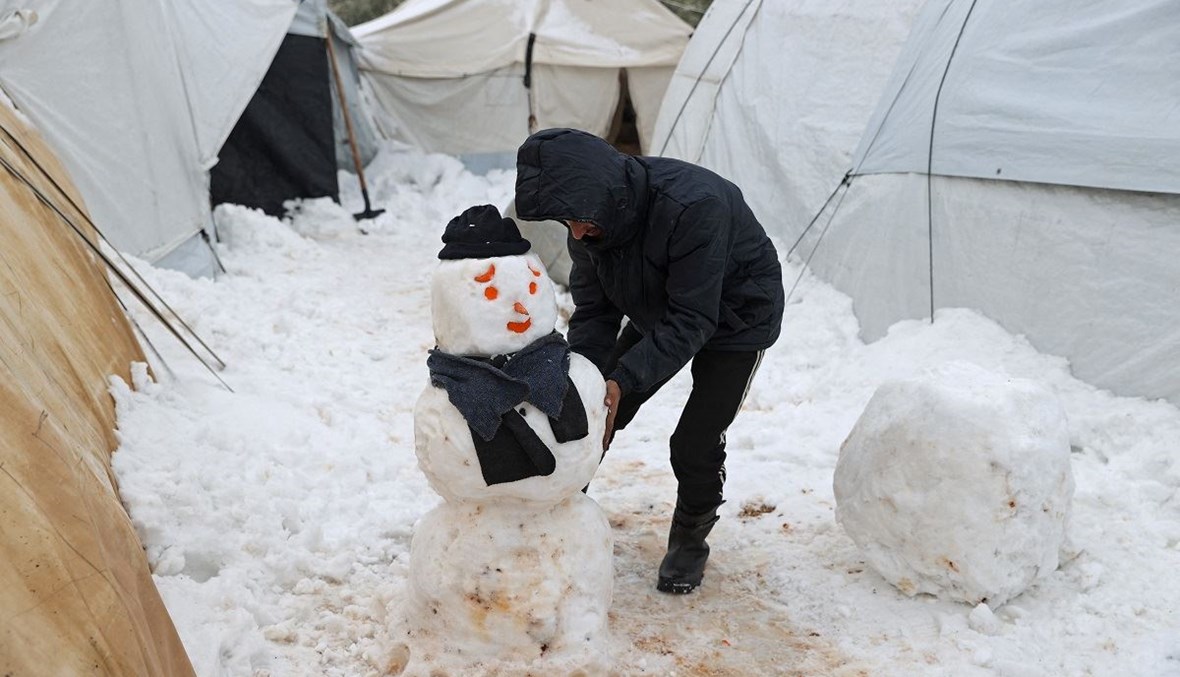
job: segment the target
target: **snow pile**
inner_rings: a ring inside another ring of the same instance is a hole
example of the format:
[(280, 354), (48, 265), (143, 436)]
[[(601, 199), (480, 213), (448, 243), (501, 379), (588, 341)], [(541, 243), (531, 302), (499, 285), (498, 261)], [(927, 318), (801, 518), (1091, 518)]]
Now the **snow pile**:
[[(1180, 410), (1166, 402), (1112, 396), (1074, 378), (1065, 359), (1039, 353), (1026, 339), (967, 309), (940, 309), (935, 318), (900, 322), (879, 342), (862, 343), (849, 297), (805, 274), (787, 308), (783, 336), (766, 354), (742, 413), (728, 432), (726, 499), (710, 559), (711, 583), (683, 599), (654, 591), (656, 568), (665, 550), (675, 491), (666, 445), (693, 384), (687, 372), (668, 383), (614, 442), (589, 489), (613, 526), (615, 574), (608, 649), (618, 675), (866, 675), (889, 677), (1114, 675), (1176, 677), (1180, 651)], [(405, 602), (414, 523), (440, 502), (415, 459), (413, 411), (427, 378), (426, 353), (433, 345), (429, 285), (444, 224), (467, 206), (511, 200), (513, 174), (470, 175), (455, 158), (391, 151), (380, 155), (367, 174), (373, 204), (388, 211), (351, 232), (328, 204), (307, 208), (287, 222), (239, 208), (219, 214), (217, 251), (228, 271), (215, 282), (137, 263), (137, 268), (228, 364), (225, 391), (134, 298), (127, 304), (166, 362), (149, 352), (157, 384), (138, 371), (135, 391), (116, 383), (120, 448), (114, 455), (115, 474), (167, 605), (200, 677), (380, 677), (390, 674), (384, 656), (393, 609)], [(872, 572), (859, 548), (834, 519), (833, 475), (839, 448), (879, 385), (955, 360), (1051, 385), (1068, 413), (1075, 481), (1070, 537), (1080, 553), (1008, 604), (994, 609), (901, 593)], [(345, 214), (363, 208), (356, 177), (340, 174)], [(792, 283), (801, 267), (786, 261), (783, 276)], [(568, 316), (569, 296), (561, 293), (561, 313)]]
[(1034, 380), (1005, 378), (966, 362), (952, 362), (916, 378), (887, 382), (878, 388), (840, 450), (834, 484), (838, 519), (873, 568), (905, 594), (928, 593), (946, 599), (998, 607), (1057, 569), (1060, 550), (1064, 543), (1074, 485), (1070, 464), (1069, 432), (1064, 411), (1053, 392)]
[[(438, 674), (607, 674), (611, 663), (606, 646), (608, 613), (613, 593), (613, 542), (610, 524), (599, 505), (581, 492), (598, 469), (605, 424), (605, 384), (597, 369), (586, 358), (570, 353), (568, 370), (553, 366), (581, 401), (567, 396), (557, 417), (568, 421), (574, 405), (582, 407), (584, 427), (559, 442), (554, 431), (557, 421), (533, 404), (532, 390), (502, 418), (490, 445), (477, 450), (476, 429), (452, 402), (454, 394), (432, 380), (420, 397), (414, 411), (415, 445), (419, 465), (433, 489), (447, 501), (430, 511), (414, 529), (407, 587), (391, 630), (392, 642), (383, 661), (392, 674), (431, 676)], [(557, 317), (554, 289), (536, 255), (442, 260), (435, 268), (431, 283), (432, 318), (438, 349), (432, 360), (516, 354), (507, 366), (529, 363), (521, 350), (553, 333)], [(533, 474), (489, 475), (484, 462), (503, 468), (513, 454), (512, 440), (521, 440), (522, 433), (512, 432), (508, 416), (522, 422), (552, 456), (551, 465), (530, 469)], [(457, 388), (472, 388), (493, 399), (506, 382), (466, 373)]]

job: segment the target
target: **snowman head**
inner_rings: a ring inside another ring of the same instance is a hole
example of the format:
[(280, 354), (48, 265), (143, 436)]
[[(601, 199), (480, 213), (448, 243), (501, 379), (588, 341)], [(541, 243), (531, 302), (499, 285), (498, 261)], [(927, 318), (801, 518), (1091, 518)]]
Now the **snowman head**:
[(554, 331), (557, 311), (553, 287), (543, 266), (534, 254), (528, 253), (531, 244), (522, 238), (513, 220), (501, 217), (494, 205), (471, 207), (449, 223), (443, 236), (444, 247), (439, 254), (440, 261), (432, 277), (432, 316), (436, 342), (439, 349), (450, 354), (486, 356), (516, 352), (530, 343)]

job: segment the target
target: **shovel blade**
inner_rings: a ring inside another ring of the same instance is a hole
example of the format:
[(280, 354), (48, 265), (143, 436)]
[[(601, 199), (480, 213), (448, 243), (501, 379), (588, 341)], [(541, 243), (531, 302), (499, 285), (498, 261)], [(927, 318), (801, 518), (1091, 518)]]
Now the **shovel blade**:
[(384, 213), (386, 209), (367, 209), (354, 214), (354, 220), (359, 221), (372, 219)]

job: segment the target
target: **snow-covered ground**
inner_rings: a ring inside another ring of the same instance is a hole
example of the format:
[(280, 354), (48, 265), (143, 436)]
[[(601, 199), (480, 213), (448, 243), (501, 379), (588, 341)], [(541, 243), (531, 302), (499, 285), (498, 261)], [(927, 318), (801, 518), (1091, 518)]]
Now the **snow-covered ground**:
[[(703, 588), (690, 596), (665, 596), (653, 590), (675, 492), (665, 446), (690, 384), (686, 373), (671, 382), (617, 439), (589, 490), (609, 516), (616, 542), (611, 649), (619, 675), (1125, 675), (1138, 677), (1180, 675), (1180, 413), (1168, 403), (1116, 397), (1071, 378), (1067, 365), (970, 310), (940, 310), (936, 322), (904, 321), (871, 346), (860, 342), (849, 298), (807, 275), (790, 302), (781, 340), (768, 352), (752, 392), (729, 435), (727, 502), (710, 541), (714, 552)], [(361, 235), (349, 215), (361, 207), (353, 179), (341, 174), (346, 208), (322, 201), (307, 203), (285, 223), (238, 207), (219, 210), (220, 255), (228, 271), (215, 282), (139, 265), (145, 276), (227, 362), (224, 389), (144, 312), (134, 313), (174, 374), (155, 361), (159, 382), (113, 383), (121, 443), (113, 461), (125, 502), (146, 546), (156, 580), (200, 676), (378, 675), (384, 666), (387, 622), (402, 593), (414, 523), (439, 501), (415, 464), (412, 408), (427, 380), (426, 353), (432, 347), (429, 280), (445, 222), (473, 203), (507, 204), (514, 175), (471, 176), (452, 158), (386, 151), (367, 173), (375, 205), (389, 210)], [(926, 597), (906, 597), (868, 569), (834, 517), (833, 474), (840, 446), (878, 384), (954, 360), (1042, 382), (1057, 392), (1068, 415), (1076, 489), (1070, 535), (1077, 553), (1048, 578), (994, 612)], [(787, 263), (788, 287), (800, 268)]]

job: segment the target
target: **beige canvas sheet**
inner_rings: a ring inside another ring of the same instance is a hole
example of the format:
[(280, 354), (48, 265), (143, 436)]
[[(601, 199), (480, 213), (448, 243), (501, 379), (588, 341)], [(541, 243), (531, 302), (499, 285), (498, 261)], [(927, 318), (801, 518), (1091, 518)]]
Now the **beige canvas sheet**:
[[(152, 580), (142, 548), (117, 495), (108, 459), (116, 445), (114, 404), (106, 388), (111, 373), (127, 378), (131, 361), (144, 359), (124, 316), (107, 285), (106, 275), (80, 238), (7, 169), (0, 167), (0, 675), (19, 677), (42, 675), (193, 675), (192, 668)], [(19, 146), (23, 147), (76, 196), (62, 169), (38, 137), (5, 105), (0, 103), (0, 154), (80, 224), (84, 223)]]

